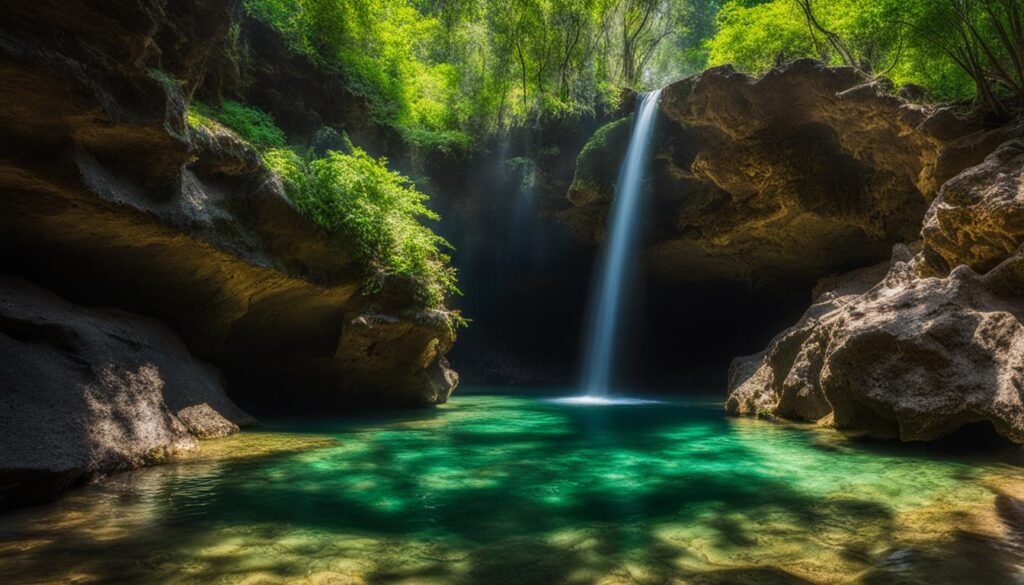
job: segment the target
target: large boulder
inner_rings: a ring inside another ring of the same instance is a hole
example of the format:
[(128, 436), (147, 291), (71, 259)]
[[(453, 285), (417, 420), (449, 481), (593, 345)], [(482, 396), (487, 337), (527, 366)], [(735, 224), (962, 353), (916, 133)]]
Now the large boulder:
[[(980, 272), (987, 271), (1016, 251), (1024, 240), (1024, 139), (1017, 138), (1006, 142), (981, 163), (956, 176), (943, 185), (938, 197), (928, 211), (922, 232), (923, 244), (921, 269), (927, 274), (944, 275), (957, 265), (965, 265)], [(1024, 128), (1017, 128), (1019, 137)]]
[(160, 461), (195, 446), (195, 439), (225, 436), (254, 421), (225, 395), (218, 370), (193, 358), (178, 337), (159, 322), (120, 311), (83, 308), (19, 279), (0, 276), (0, 408), (0, 509), (50, 498), (63, 489), (99, 475)]
[(735, 368), (742, 373), (731, 380), (727, 410), (734, 414), (771, 414), (906, 440), (932, 440), (974, 423), (984, 423), (1004, 438), (1024, 444), (1024, 252), (1018, 215), (1023, 184), (1020, 142), (1014, 139), (1000, 147), (979, 165), (965, 170), (944, 185), (929, 212), (923, 233), (923, 251), (915, 256), (905, 246), (896, 246), (887, 275), (872, 287), (870, 277), (858, 287), (840, 287), (823, 293), (799, 323), (775, 338), (761, 358), (740, 358)]
[[(961, 171), (966, 157), (941, 157), (947, 145), (977, 130), (976, 125), (944, 111), (908, 102), (893, 94), (891, 85), (850, 68), (831, 68), (809, 59), (789, 63), (757, 79), (723, 66), (667, 86), (662, 93), (654, 140), (650, 186), (654, 224), (647, 231), (648, 265), (660, 275), (678, 281), (732, 280), (761, 284), (779, 281), (811, 283), (823, 275), (884, 260), (894, 244), (916, 240), (921, 220), (940, 183), (936, 176)], [(581, 154), (570, 199), (576, 206), (562, 215), (575, 232), (599, 241), (613, 190), (612, 182), (623, 155), (624, 138), (609, 132), (607, 138)]]
[[(327, 233), (299, 212), (286, 196), (279, 180), (263, 168), (259, 155), (232, 133), (219, 128), (189, 128), (185, 109), (192, 91), (200, 85), (209, 60), (223, 53), (233, 24), (228, 3), (202, 0), (169, 3), (158, 0), (140, 0), (129, 4), (41, 2), (11, 6), (0, 31), (0, 137), (0, 273), (22, 274), (79, 303), (116, 307), (157, 318), (174, 328), (195, 355), (223, 368), (235, 399), (249, 407), (315, 409), (356, 405), (426, 405), (445, 401), (458, 380), (443, 357), (455, 340), (454, 326), (445, 311), (422, 311), (402, 282), (392, 282), (381, 291), (367, 291), (365, 268), (354, 259), (352, 243)], [(368, 335), (358, 323), (361, 315), (388, 317), (390, 334), (374, 329), (375, 343), (353, 344), (344, 340)], [(348, 353), (350, 347), (366, 349), (363, 353)]]

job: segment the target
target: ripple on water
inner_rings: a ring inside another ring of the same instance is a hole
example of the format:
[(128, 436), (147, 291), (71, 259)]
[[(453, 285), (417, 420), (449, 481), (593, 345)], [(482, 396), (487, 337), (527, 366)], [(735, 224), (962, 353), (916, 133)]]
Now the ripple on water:
[(423, 415), (268, 423), (269, 430), (208, 442), (189, 460), (125, 474), (73, 492), (58, 502), (0, 517), (0, 572), (6, 582), (339, 583), (779, 583), (1022, 583), (1024, 535), (1024, 474), (1014, 454), (977, 459), (940, 457), (927, 450), (851, 443), (832, 431), (794, 429), (755, 420), (726, 419), (712, 402), (669, 402), (649, 408), (582, 407), (536, 396), (460, 396), (451, 404)]

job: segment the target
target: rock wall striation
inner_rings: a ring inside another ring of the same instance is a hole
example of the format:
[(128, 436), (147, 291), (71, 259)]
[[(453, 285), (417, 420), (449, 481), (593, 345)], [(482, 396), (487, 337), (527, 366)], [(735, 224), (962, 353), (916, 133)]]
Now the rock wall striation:
[(194, 354), (224, 369), (235, 400), (260, 408), (332, 408), (428, 405), (445, 401), (458, 380), (444, 357), (454, 341), (454, 328), (445, 311), (419, 309), (401, 283), (371, 295), (364, 287), (364, 269), (354, 261), (349, 242), (326, 233), (300, 213), (285, 195), (281, 183), (261, 165), (259, 155), (230, 131), (189, 127), (186, 120), (187, 102), (227, 49), (238, 9), (232, 2), (139, 0), (120, 4), (41, 2), (11, 7), (0, 22), (0, 85), (5, 95), (0, 114), (0, 271), (27, 277), (80, 303), (117, 307), (164, 321), (176, 331)]
[(1015, 137), (1001, 145), (980, 164), (966, 169), (944, 184), (927, 212), (917, 252), (898, 244), (882, 278), (877, 270), (852, 274), (826, 285), (804, 317), (773, 340), (765, 352), (734, 361), (727, 411), (733, 414), (768, 414), (908, 441), (933, 440), (978, 423), (1009, 440), (1024, 444), (1024, 233), (1020, 221), (1024, 207), (1024, 142)]
[[(724, 66), (670, 85), (663, 90), (650, 181), (653, 217), (647, 240), (648, 265), (657, 275), (679, 282), (722, 279), (765, 285), (812, 283), (823, 275), (884, 260), (894, 244), (915, 240), (920, 222), (943, 180), (976, 162), (969, 153), (943, 157), (948, 144), (976, 130), (975, 124), (956, 118), (950, 111), (912, 103), (894, 95), (888, 81), (871, 79), (852, 68), (831, 68), (811, 60), (798, 60), (756, 79)], [(628, 140), (629, 124), (610, 125), (581, 153), (569, 199), (575, 206), (562, 216), (577, 234), (599, 241), (610, 201), (623, 140)]]

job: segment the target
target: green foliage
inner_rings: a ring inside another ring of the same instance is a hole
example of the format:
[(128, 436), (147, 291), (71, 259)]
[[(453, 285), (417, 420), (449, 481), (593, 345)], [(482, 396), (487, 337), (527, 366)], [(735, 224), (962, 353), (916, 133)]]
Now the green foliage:
[(193, 102), (190, 106), (187, 113), (188, 124), (193, 127), (200, 128), (210, 128), (219, 125), (216, 121), (200, 112), (200, 110), (206, 111), (205, 108), (199, 108), (200, 104)]
[(248, 12), (281, 31), (292, 49), (306, 55), (321, 66), (341, 73), (354, 93), (365, 98), (376, 121), (394, 128), (417, 150), (458, 151), (471, 148), (482, 135), (549, 117), (572, 117), (615, 106), (622, 88), (649, 89), (716, 64), (731, 63), (751, 73), (762, 73), (780, 61), (811, 57), (887, 75), (897, 82), (924, 85), (935, 99), (952, 100), (980, 94), (1024, 95), (1024, 49), (1001, 42), (1000, 28), (1019, 38), (1021, 1), (1017, 0), (243, 0)]
[[(1023, 39), (1001, 36), (999, 26), (1010, 32), (1020, 20), (1023, 3), (1012, 0), (801, 0), (821, 27), (814, 27), (796, 0), (728, 0), (718, 15), (718, 32), (707, 42), (711, 65), (730, 63), (751, 73), (760, 74), (772, 67), (780, 57), (786, 60), (804, 57), (818, 58), (835, 65), (855, 65), (869, 72), (886, 74), (898, 84), (913, 83), (925, 87), (934, 99), (946, 101), (975, 97), (984, 98), (990, 92), (1008, 95), (1024, 93), (1024, 67), (1016, 68), (1014, 53), (1024, 53), (1021, 46)], [(822, 29), (834, 34), (840, 45), (832, 43)]]
[(248, 12), (281, 31), (293, 49), (308, 56), (322, 66), (343, 73), (351, 90), (366, 99), (377, 122), (395, 127), (409, 144), (424, 149), (445, 151), (470, 148), (481, 135), (549, 116), (577, 116), (617, 102), (622, 86), (648, 88), (702, 69), (707, 58), (702, 42), (715, 32), (715, 16), (721, 0), (244, 0)]
[(339, 234), (353, 243), (358, 258), (368, 269), (368, 289), (377, 292), (390, 278), (406, 279), (414, 285), (420, 302), (426, 307), (442, 307), (447, 296), (457, 292), (455, 271), (443, 250), (451, 246), (422, 223), (420, 219), (437, 220), (438, 216), (425, 206), (428, 197), (413, 188), (408, 179), (388, 169), (384, 159), (376, 159), (355, 147), (350, 154), (331, 152), (324, 158), (307, 160), (289, 149), (271, 149), (264, 154), (264, 163), (282, 178), (289, 196), (301, 210), (329, 232)]
[(595, 131), (581, 150), (577, 160), (578, 165), (583, 163), (607, 151), (615, 142), (627, 139), (632, 128), (633, 116), (631, 115), (610, 122)]
[(775, 64), (776, 56), (781, 54), (788, 59), (814, 56), (812, 43), (796, 4), (790, 0), (780, 0), (749, 6), (735, 1), (727, 3), (718, 15), (719, 27), (718, 33), (709, 41), (709, 61), (711, 65), (731, 64), (741, 69), (757, 74), (764, 73)]
[[(261, 149), (263, 164), (281, 178), (287, 194), (301, 211), (327, 231), (346, 239), (354, 248), (356, 257), (368, 275), (366, 284), (369, 292), (378, 292), (389, 279), (406, 279), (413, 289), (421, 306), (441, 308), (449, 295), (457, 293), (456, 274), (443, 250), (451, 246), (422, 223), (420, 219), (439, 220), (438, 216), (424, 205), (428, 198), (413, 187), (408, 179), (388, 169), (386, 159), (375, 159), (352, 144), (347, 135), (325, 127), (318, 132), (315, 141), (323, 147), (325, 155), (317, 159), (312, 152), (304, 157), (285, 145), (285, 135), (275, 124), (273, 118), (258, 109), (226, 100), (219, 109), (194, 102), (188, 112), (189, 124), (195, 127), (224, 126), (236, 132), (244, 139)], [(453, 324), (466, 323), (457, 316), (453, 315)]]
[(609, 158), (613, 153), (623, 151), (629, 138), (634, 118), (632, 115), (609, 122), (597, 130), (586, 143), (577, 157), (575, 174), (569, 193), (599, 193), (611, 188), (617, 178), (618, 164), (609, 164)]
[(281, 31), (293, 49), (304, 54), (326, 68), (339, 70), (346, 78), (350, 90), (366, 99), (375, 120), (398, 130), (409, 144), (426, 149), (443, 151), (464, 148), (471, 142), (462, 129), (466, 120), (467, 99), (461, 93), (459, 69), (437, 57), (441, 33), (438, 19), (426, 17), (408, 3), (389, 0), (246, 0), (245, 5), (250, 13)]
[(251, 144), (261, 149), (280, 148), (285, 147), (286, 139), (284, 132), (277, 127), (273, 118), (268, 114), (257, 108), (229, 100), (224, 100), (218, 109), (198, 102), (193, 102), (189, 109), (189, 123), (195, 126), (208, 126), (213, 120), (234, 131)]

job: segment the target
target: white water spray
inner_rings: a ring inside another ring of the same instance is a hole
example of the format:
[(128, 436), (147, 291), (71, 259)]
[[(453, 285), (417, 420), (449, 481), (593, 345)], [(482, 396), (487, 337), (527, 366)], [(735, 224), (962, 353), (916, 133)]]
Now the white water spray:
[(614, 202), (610, 218), (610, 226), (596, 287), (593, 293), (590, 307), (592, 322), (583, 369), (583, 388), (588, 398), (599, 399), (607, 397), (611, 381), (612, 363), (618, 334), (623, 292), (626, 285), (624, 275), (630, 262), (637, 252), (641, 186), (648, 158), (657, 105), (661, 89), (643, 96), (637, 112), (629, 145), (619, 174)]

